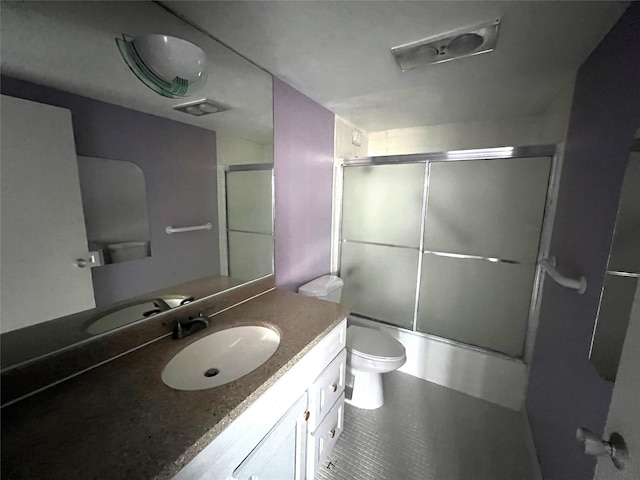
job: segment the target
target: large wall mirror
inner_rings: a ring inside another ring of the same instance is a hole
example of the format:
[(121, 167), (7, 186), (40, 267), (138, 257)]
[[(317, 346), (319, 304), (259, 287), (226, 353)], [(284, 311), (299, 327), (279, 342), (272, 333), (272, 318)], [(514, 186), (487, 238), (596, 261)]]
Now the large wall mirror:
[[(134, 323), (194, 301), (273, 274), (273, 116), (271, 76), (157, 2), (3, 2), (1, 22), (2, 96), (2, 177), (1, 350), (4, 369)], [(188, 98), (163, 97), (140, 82), (124, 62), (115, 39), (157, 33), (187, 40), (201, 48), (207, 56), (207, 84)], [(192, 116), (173, 107), (204, 98), (226, 108), (223, 112)]]
[(640, 273), (640, 191), (640, 138), (635, 142), (631, 152), (622, 187), (612, 244), (600, 299), (600, 303), (590, 351), (590, 359), (598, 372), (605, 380), (615, 382), (631, 313), (631, 311)]

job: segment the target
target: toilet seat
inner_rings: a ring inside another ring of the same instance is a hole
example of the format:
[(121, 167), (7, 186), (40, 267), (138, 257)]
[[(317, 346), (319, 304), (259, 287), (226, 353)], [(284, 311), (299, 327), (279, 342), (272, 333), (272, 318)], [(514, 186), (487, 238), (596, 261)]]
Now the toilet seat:
[(368, 360), (380, 362), (395, 362), (406, 357), (405, 349), (401, 343), (387, 335), (381, 332), (369, 328), (352, 325), (347, 328), (347, 337), (346, 342), (347, 350), (357, 356)]

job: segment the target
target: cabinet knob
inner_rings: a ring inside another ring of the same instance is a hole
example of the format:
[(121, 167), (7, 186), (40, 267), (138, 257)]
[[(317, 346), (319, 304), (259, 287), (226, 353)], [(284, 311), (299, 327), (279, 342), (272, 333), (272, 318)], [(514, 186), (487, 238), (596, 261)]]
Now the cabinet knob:
[(331, 391), (334, 392), (336, 392), (338, 388), (338, 385), (337, 384), (333, 384), (331, 387)]
[(336, 434), (336, 430), (334, 429), (333, 429), (328, 433), (330, 434), (330, 438), (334, 438)]
[(304, 420), (307, 421), (308, 421), (310, 417), (310, 413), (309, 411), (305, 411), (304, 414)]

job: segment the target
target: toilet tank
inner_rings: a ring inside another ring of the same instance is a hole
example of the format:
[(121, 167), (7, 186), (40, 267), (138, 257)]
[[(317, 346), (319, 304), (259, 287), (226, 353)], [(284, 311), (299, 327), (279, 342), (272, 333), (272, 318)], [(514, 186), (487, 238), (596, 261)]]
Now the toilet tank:
[(325, 275), (315, 279), (299, 287), (298, 292), (306, 296), (309, 296), (336, 303), (339, 303), (343, 284), (343, 280), (339, 277), (331, 275)]

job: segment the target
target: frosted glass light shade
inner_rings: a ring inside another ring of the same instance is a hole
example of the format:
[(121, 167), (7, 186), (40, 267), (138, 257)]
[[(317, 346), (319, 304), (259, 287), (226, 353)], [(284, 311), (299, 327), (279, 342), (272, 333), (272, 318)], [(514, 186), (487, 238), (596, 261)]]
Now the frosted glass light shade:
[(123, 58), (131, 70), (145, 85), (159, 94), (170, 98), (187, 97), (199, 89), (206, 81), (207, 76), (206, 55), (204, 51), (195, 45), (183, 39), (159, 34), (146, 34), (134, 38), (123, 33), (122, 38), (116, 38), (117, 45)]

